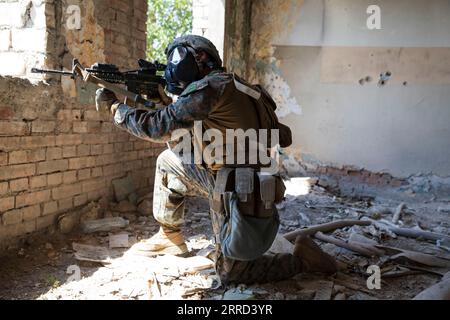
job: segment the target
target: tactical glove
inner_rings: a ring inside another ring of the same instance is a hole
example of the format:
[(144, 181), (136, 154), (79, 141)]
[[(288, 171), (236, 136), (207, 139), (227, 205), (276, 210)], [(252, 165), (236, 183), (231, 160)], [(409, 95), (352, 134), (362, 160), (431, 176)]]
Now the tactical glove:
[(103, 88), (96, 90), (96, 98), (95, 96), (96, 107), (97, 111), (110, 111), (112, 106), (117, 103), (119, 102), (115, 94), (111, 91), (107, 89)]
[(173, 101), (172, 100), (166, 93), (162, 85), (159, 84), (158, 86), (158, 90), (160, 98), (161, 98), (161, 102), (166, 106), (170, 105)]

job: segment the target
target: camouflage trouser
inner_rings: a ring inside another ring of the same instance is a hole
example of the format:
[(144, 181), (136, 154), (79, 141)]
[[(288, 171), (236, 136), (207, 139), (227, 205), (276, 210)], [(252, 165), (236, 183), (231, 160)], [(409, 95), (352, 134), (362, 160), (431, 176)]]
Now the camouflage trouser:
[[(200, 166), (192, 164), (186, 164), (171, 151), (166, 149), (158, 158), (155, 178), (153, 211), (155, 219), (161, 224), (170, 229), (179, 230), (184, 223), (184, 209), (185, 197), (190, 196), (210, 197), (214, 189), (215, 178), (212, 172)], [(216, 244), (217, 254), (216, 269), (224, 283), (242, 283), (246, 284), (257, 283), (263, 283), (271, 281), (277, 281), (290, 278), (302, 271), (302, 263), (298, 258), (290, 254), (264, 255), (254, 261), (237, 261), (224, 257), (220, 249), (220, 244)], [(218, 221), (214, 217), (215, 212), (210, 210), (213, 221)]]

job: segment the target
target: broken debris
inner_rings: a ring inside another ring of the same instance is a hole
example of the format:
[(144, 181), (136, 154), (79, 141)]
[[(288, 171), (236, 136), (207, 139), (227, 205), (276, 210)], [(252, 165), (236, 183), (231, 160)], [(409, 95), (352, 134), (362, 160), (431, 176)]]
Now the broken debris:
[(125, 233), (121, 233), (123, 234), (109, 235), (109, 247), (110, 249), (119, 248), (129, 248), (130, 246), (129, 239), (129, 235)]
[(132, 179), (130, 175), (126, 177), (121, 179), (117, 179), (112, 181), (113, 189), (115, 198), (117, 202), (120, 202), (124, 200), (128, 200), (129, 195), (131, 194), (135, 194), (136, 190)]
[(124, 228), (129, 226), (129, 221), (124, 219), (120, 217), (114, 217), (112, 218), (108, 218), (97, 220), (86, 221), (81, 224), (81, 228), (84, 233), (107, 232), (113, 231), (119, 229)]

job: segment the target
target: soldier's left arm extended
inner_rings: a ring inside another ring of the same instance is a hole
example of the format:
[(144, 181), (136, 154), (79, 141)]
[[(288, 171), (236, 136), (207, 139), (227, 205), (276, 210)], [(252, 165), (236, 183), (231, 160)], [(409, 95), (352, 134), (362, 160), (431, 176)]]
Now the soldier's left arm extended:
[(115, 125), (127, 131), (137, 137), (143, 139), (158, 143), (164, 143), (170, 141), (172, 132), (178, 129), (190, 129), (194, 126), (194, 122), (206, 119), (217, 97), (216, 92), (209, 87), (201, 89), (184, 96), (180, 96), (176, 102), (159, 110), (143, 110), (131, 108), (125, 104), (120, 104), (115, 114), (114, 119)]

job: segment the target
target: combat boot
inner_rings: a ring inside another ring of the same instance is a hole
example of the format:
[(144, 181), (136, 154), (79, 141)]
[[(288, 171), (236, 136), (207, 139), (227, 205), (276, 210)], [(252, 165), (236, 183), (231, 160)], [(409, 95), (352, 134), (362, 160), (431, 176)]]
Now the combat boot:
[(131, 249), (132, 251), (142, 255), (151, 256), (165, 254), (177, 255), (181, 255), (187, 253), (188, 249), (185, 242), (183, 234), (179, 230), (175, 231), (161, 226), (157, 234), (148, 239), (134, 245)]
[(308, 236), (299, 236), (296, 240), (294, 250), (294, 256), (297, 256), (302, 261), (303, 265), (302, 271), (308, 273), (314, 273), (333, 274), (337, 272), (338, 268), (336, 260), (331, 256), (325, 252)]

